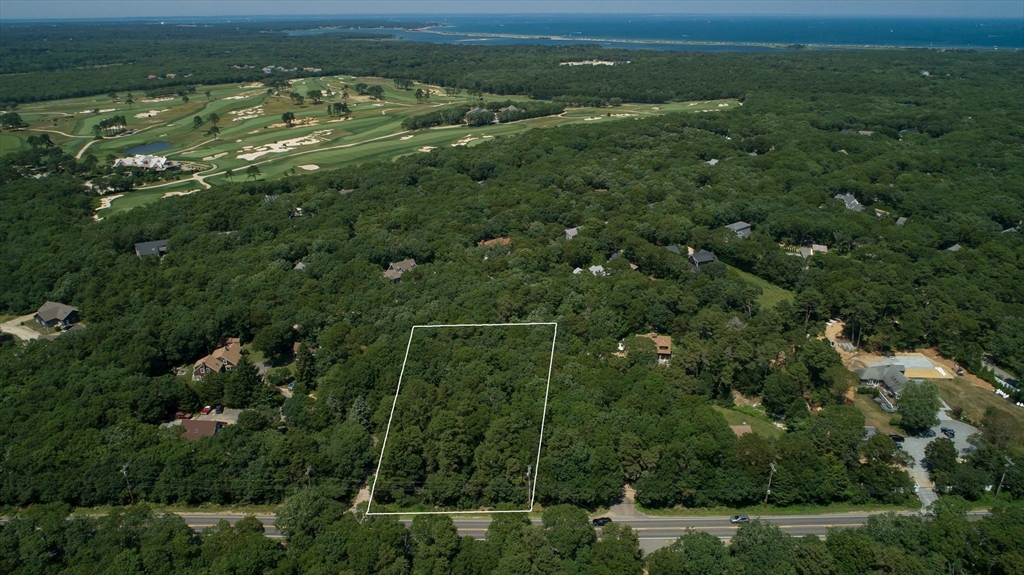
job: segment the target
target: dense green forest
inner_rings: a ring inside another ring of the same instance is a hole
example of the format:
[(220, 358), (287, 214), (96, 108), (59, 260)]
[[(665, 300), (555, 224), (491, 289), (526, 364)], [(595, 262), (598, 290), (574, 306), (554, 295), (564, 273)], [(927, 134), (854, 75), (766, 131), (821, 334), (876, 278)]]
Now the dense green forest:
[(513, 326), (442, 328), (422, 328), (411, 336), (398, 399), (391, 414), (387, 443), (373, 494), (375, 503), (396, 503), (401, 510), (423, 501), (429, 507), (475, 509), (483, 507), (527, 510), (532, 502), (533, 468), (536, 464), (555, 326), (550, 324), (537, 326)]
[(140, 574), (203, 573), (290, 575), (332, 573), (359, 575), (449, 574), (454, 575), (516, 574), (571, 575), (730, 575), (740, 573), (778, 575), (854, 575), (881, 573), (908, 575), (959, 573), (1005, 575), (1023, 572), (1024, 508), (997, 507), (992, 514), (976, 521), (969, 520), (962, 500), (943, 500), (930, 516), (873, 515), (864, 527), (853, 529), (830, 528), (826, 542), (814, 536), (792, 537), (770, 523), (754, 521), (739, 528), (727, 548), (719, 538), (704, 532), (688, 532), (670, 546), (644, 556), (639, 547), (639, 532), (612, 522), (596, 532), (584, 511), (567, 505), (545, 509), (541, 524), (531, 524), (525, 516), (505, 515), (493, 519), (484, 539), (459, 536), (449, 516), (419, 516), (407, 527), (393, 518), (368, 517), (361, 520), (316, 489), (299, 492), (285, 503), (276, 523), (288, 537), (286, 546), (264, 536), (259, 520), (247, 517), (230, 526), (226, 520), (196, 535), (179, 516), (154, 514), (145, 506), (115, 510), (104, 517), (67, 519), (67, 507), (45, 505), (22, 513), (10, 523), (0, 527), (0, 570), (11, 575), (94, 573)]
[[(558, 321), (559, 335), (537, 490), (538, 502), (595, 508), (615, 500), (625, 483), (635, 484), (638, 501), (648, 507), (750, 505), (763, 498), (770, 463), (777, 464), (772, 504), (902, 502), (912, 496), (903, 453), (883, 434), (863, 443), (863, 415), (842, 398), (852, 378), (819, 334), (826, 319), (842, 314), (852, 340), (877, 352), (932, 345), (979, 374), (983, 352), (1018, 373), (1024, 368), (1024, 241), (1016, 228), (1024, 217), (1024, 114), (1019, 104), (1022, 55), (916, 51), (829, 52), (790, 54), (631, 54), (633, 64), (592, 70), (555, 66), (561, 55), (597, 54), (596, 48), (484, 48), (369, 43), (352, 52), (309, 51), (351, 72), (400, 75), (441, 83), (473, 79), (493, 91), (644, 99), (656, 83), (674, 90), (651, 98), (739, 96), (744, 106), (727, 114), (676, 115), (537, 130), (468, 148), (453, 148), (302, 177), (227, 185), (93, 222), (94, 202), (81, 183), (95, 168), (46, 146), (0, 158), (0, 314), (27, 314), (49, 299), (78, 306), (87, 329), (23, 346), (9, 340), (0, 348), (1, 504), (124, 504), (135, 498), (164, 503), (275, 503), (305, 484), (344, 499), (373, 472), (412, 324)], [(300, 341), (317, 350), (293, 366), (297, 393), (284, 402), (261, 386), (252, 366), (198, 385), (172, 371), (205, 355), (227, 337), (237, 337), (272, 356)], [(995, 431), (980, 436), (978, 452), (940, 469), (966, 498), (982, 496), (967, 483), (998, 483), (1002, 456), (1022, 457), (1020, 444)], [(245, 409), (237, 424), (199, 443), (182, 442), (175, 431), (156, 427), (175, 413), (220, 401)], [(776, 438), (748, 434), (738, 439), (715, 406), (731, 406), (734, 391), (756, 398), (789, 431)], [(672, 336), (676, 352), (666, 367), (632, 335), (654, 331)], [(722, 260), (694, 272), (671, 245), (711, 250)], [(793, 292), (792, 301), (768, 302), (737, 268)], [(457, 452), (474, 443), (427, 425), (423, 442)], [(168, 238), (165, 258), (136, 258), (132, 243)], [(381, 277), (389, 263), (412, 257), (419, 263), (395, 284)], [(829, 252), (802, 260), (788, 249), (812, 242), (828, 244)], [(1024, 479), (1014, 470), (1003, 487), (1008, 497), (1024, 498)], [(741, 219), (753, 224), (753, 236), (742, 240), (721, 226)], [(28, 85), (3, 78), (4, 99), (19, 99)], [(481, 420), (482, 437), (501, 435), (503, 417)], [(868, 209), (854, 213), (833, 196), (851, 193)], [(431, 452), (410, 452), (411, 465), (429, 467)], [(103, 70), (89, 89), (125, 75)], [(994, 431), (1004, 419), (997, 409), (981, 425)], [(425, 497), (412, 479), (402, 495)], [(280, 37), (280, 46), (322, 40)], [(601, 264), (608, 275), (572, 272)], [(509, 245), (478, 245), (499, 236), (511, 238)], [(625, 358), (614, 354), (621, 339), (629, 343)]]

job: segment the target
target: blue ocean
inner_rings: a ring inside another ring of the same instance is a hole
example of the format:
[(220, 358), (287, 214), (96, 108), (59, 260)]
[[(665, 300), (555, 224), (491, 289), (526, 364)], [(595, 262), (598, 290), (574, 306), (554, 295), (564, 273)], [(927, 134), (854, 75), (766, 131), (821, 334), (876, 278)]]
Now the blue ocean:
[[(617, 15), (505, 15), (435, 16), (411, 15), (404, 17), (388, 16), (393, 21), (429, 21), (438, 25), (415, 31), (385, 30), (405, 41), (486, 45), (528, 44), (562, 45), (571, 44), (597, 44), (608, 47), (669, 50), (709, 50), (716, 51), (784, 49), (788, 46), (799, 45), (822, 47), (912, 47), (991, 50), (1024, 49), (1024, 21), (1009, 19), (973, 19), (761, 16)], [(328, 29), (296, 30), (292, 34), (328, 33)]]

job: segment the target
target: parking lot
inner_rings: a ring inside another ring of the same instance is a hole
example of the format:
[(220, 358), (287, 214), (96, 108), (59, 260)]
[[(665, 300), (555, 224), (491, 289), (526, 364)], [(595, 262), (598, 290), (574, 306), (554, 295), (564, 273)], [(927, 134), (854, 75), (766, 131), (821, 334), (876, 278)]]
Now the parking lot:
[(937, 498), (932, 489), (927, 470), (924, 466), (925, 448), (932, 441), (939, 438), (945, 437), (940, 431), (940, 427), (946, 427), (955, 431), (955, 436), (952, 440), (958, 451), (962, 456), (974, 448), (966, 440), (971, 434), (979, 432), (976, 428), (965, 423), (951, 419), (946, 413), (947, 405), (937, 413), (940, 423), (931, 429), (930, 437), (918, 436), (907, 436), (903, 444), (903, 449), (914, 459), (915, 467), (910, 470), (911, 477), (920, 485), (919, 496), (923, 507), (927, 507)]

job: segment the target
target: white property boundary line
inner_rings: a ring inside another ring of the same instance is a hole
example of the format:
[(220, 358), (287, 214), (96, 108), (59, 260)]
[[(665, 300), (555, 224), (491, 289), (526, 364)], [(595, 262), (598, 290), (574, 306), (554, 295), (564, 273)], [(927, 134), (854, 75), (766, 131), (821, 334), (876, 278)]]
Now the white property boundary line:
[[(466, 324), (414, 325), (411, 329), (396, 391), (391, 410), (373, 483), (371, 487), (365, 515), (370, 516), (401, 515), (435, 515), (513, 513), (526, 513), (533, 512), (541, 451), (543, 443), (546, 412), (549, 394), (558, 324), (554, 322), (531, 322), (529, 323)], [(530, 496), (530, 508), (521, 510), (469, 511), (404, 512), (370, 512), (376, 484), (382, 464), (389, 432), (402, 382), (415, 329), (422, 328), (498, 327), (507, 326), (537, 326), (539, 325), (554, 326), (554, 330), (543, 406), (542, 417), (536, 462), (533, 471), (533, 483)]]

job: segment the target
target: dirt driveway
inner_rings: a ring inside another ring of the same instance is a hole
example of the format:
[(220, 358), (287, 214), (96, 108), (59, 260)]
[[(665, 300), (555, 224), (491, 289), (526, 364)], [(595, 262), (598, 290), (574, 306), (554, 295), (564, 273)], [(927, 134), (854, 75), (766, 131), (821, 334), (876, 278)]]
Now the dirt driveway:
[(20, 325), (24, 322), (34, 322), (34, 315), (27, 315), (15, 318), (0, 324), (0, 331), (13, 335), (24, 341), (41, 338), (42, 334), (30, 328)]

